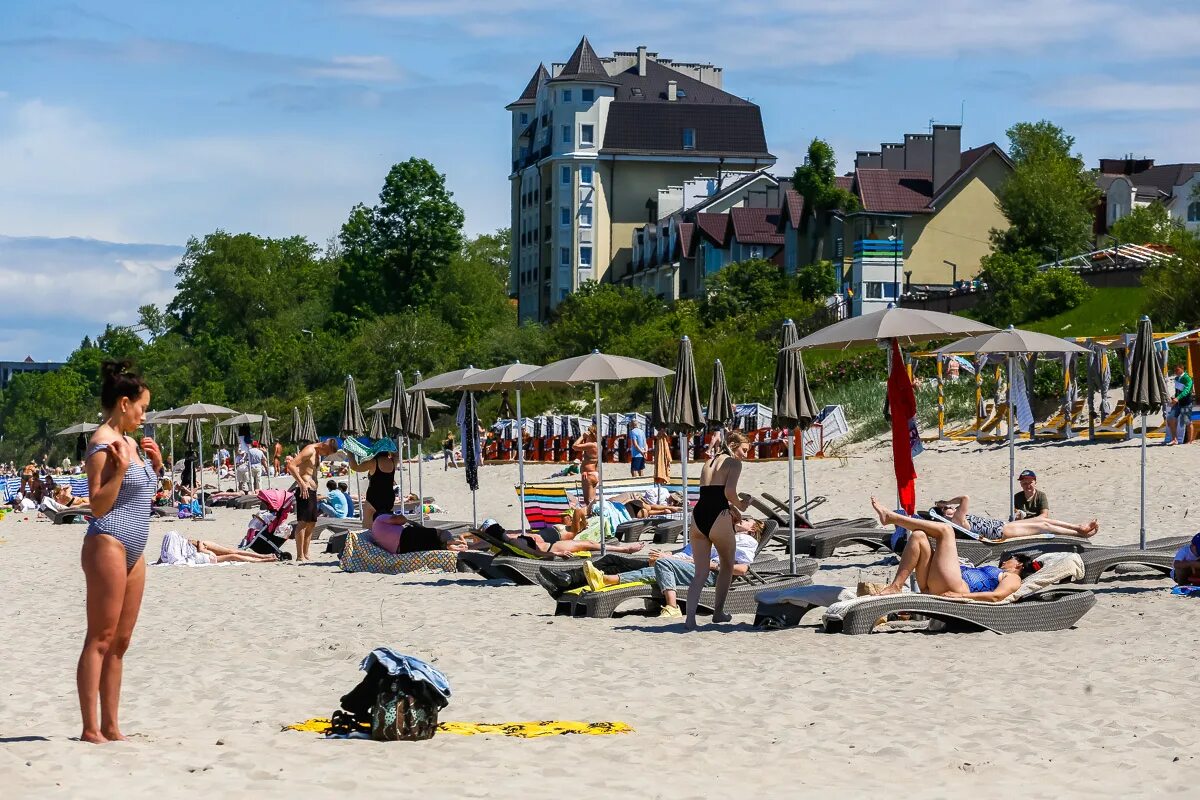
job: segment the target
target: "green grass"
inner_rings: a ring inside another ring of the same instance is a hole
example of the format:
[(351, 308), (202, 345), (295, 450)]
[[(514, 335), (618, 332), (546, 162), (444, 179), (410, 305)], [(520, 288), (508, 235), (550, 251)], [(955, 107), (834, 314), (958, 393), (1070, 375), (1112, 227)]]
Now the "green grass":
[(1136, 324), (1146, 304), (1146, 290), (1141, 287), (1121, 287), (1117, 288), (1098, 288), (1086, 302), (1079, 307), (1050, 318), (1024, 324), (1022, 328), (1063, 337), (1080, 337), (1109, 335), (1136, 331)]

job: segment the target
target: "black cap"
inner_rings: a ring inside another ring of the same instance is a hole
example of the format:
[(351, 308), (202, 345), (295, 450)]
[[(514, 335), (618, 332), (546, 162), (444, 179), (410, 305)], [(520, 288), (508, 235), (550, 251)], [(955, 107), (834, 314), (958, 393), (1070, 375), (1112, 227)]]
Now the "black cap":
[(1037, 478), (1036, 472), (1030, 469), (1026, 469), (1021, 472), (1018, 477), (1021, 478)]

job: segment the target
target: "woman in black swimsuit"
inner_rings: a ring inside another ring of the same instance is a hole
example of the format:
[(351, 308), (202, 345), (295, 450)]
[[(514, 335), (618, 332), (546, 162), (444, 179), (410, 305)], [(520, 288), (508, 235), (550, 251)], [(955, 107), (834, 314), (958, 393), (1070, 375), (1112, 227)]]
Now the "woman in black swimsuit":
[(749, 453), (749, 442), (742, 433), (733, 432), (728, 435), (720, 452), (704, 465), (702, 470), (699, 500), (693, 509), (690, 539), (696, 570), (688, 591), (685, 626), (690, 630), (696, 627), (695, 616), (701, 593), (706, 584), (710, 570), (710, 559), (703, 556), (716, 547), (720, 567), (716, 585), (716, 597), (713, 616), (713, 622), (728, 622), (732, 617), (724, 612), (723, 607), (733, 574), (735, 547), (735, 525), (750, 502), (737, 494), (737, 484), (741, 471), (741, 462)]
[(373, 521), (379, 514), (392, 514), (396, 500), (395, 485), (396, 453), (385, 452), (361, 464), (351, 458), (349, 463), (352, 470), (368, 473), (368, 485), (364, 500), (364, 520)]

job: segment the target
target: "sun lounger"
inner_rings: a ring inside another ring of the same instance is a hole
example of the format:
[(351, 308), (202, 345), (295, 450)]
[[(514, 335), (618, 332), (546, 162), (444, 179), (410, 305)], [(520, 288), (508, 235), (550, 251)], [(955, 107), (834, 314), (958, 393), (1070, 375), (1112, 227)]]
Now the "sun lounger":
[(89, 506), (77, 506), (54, 511), (46, 510), (42, 510), (42, 513), (55, 525), (70, 523), (80, 520), (87, 516), (91, 515), (91, 510)]
[(994, 436), (1001, 423), (1007, 424), (1008, 403), (999, 403), (994, 408), (991, 414), (983, 420), (977, 419), (973, 425), (961, 431), (947, 434), (950, 439), (976, 439), (982, 436)]
[(1104, 573), (1121, 565), (1133, 565), (1144, 566), (1169, 576), (1174, 566), (1174, 550), (1155, 550), (1125, 547), (1091, 549), (1080, 554), (1085, 570), (1084, 583), (1097, 583)]
[(1075, 430), (1075, 420), (1084, 412), (1085, 404), (1082, 400), (1073, 402), (1069, 417), (1064, 416), (1061, 406), (1048, 418), (1043, 422), (1036, 425), (1035, 430), (1035, 439), (1061, 439), (1068, 438)]
[(1125, 438), (1133, 417), (1126, 408), (1125, 401), (1121, 400), (1116, 403), (1113, 412), (1103, 417), (1094, 427), (1095, 435), (1099, 437), (1110, 438)]
[[(850, 519), (837, 519), (824, 521), (816, 527), (797, 527), (796, 536), (797, 553), (819, 558), (830, 557), (840, 547), (855, 544), (860, 544), (876, 550), (885, 546), (882, 529), (869, 517)], [(780, 514), (778, 510), (760, 499), (752, 496), (750, 500), (751, 505), (769, 519), (777, 523), (779, 527), (774, 538), (781, 542), (786, 553), (790, 533), (786, 513)], [(780, 500), (772, 499), (778, 504)]]

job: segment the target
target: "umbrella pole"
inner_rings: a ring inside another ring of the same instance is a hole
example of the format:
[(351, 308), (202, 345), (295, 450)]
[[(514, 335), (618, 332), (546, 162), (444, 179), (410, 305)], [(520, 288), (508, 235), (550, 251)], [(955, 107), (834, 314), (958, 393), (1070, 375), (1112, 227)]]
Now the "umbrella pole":
[(1008, 430), (1010, 471), (1009, 476), (1010, 520), (1015, 519), (1015, 441), (1014, 418), (1014, 405), (1015, 397), (1013, 389), (1014, 382), (1013, 377), (1015, 355), (1010, 353), (1008, 357)]
[(1145, 512), (1146, 506), (1146, 437), (1147, 416), (1144, 411), (1141, 415), (1141, 453), (1140, 476), (1140, 494), (1141, 498), (1140, 509), (1140, 524), (1139, 545), (1140, 549), (1145, 550), (1147, 537), (1146, 532)]
[(395, 459), (397, 465), (395, 477), (399, 491), (400, 503), (401, 510), (403, 511), (405, 503), (406, 497), (404, 490), (403, 466), (405, 458), (406, 446), (407, 442), (397, 435), (396, 439), (397, 447), (397, 451)]
[(517, 437), (518, 473), (520, 501), (520, 522), (522, 535), (526, 533), (525, 492), (523, 445), (523, 421), (521, 405), (521, 389), (515, 389), (517, 421), (518, 426)]
[(200, 430), (200, 436), (198, 436), (199, 468), (200, 472), (199, 485), (199, 489), (201, 505), (201, 517), (206, 517), (206, 495), (204, 490), (203, 471), (203, 466), (204, 462), (203, 455), (203, 439), (202, 430)]
[[(604, 527), (604, 498), (603, 465), (604, 461), (603, 452), (603, 437), (601, 433), (601, 420), (600, 413), (601, 405), (600, 384), (597, 380), (594, 384), (595, 417), (596, 425), (597, 447), (597, 465), (599, 514), (600, 518), (601, 557), (606, 555), (606, 537)], [(685, 505), (687, 498), (685, 485)]]
[(423, 526), (425, 520), (424, 506), (423, 499), (423, 456), (422, 458), (423, 442), (418, 442), (418, 487), (419, 505), (420, 512), (419, 514), (420, 522)]
[(794, 473), (794, 428), (789, 428), (787, 432), (788, 474), (789, 533), (789, 569), (791, 573), (795, 574), (796, 560), (795, 508)]

